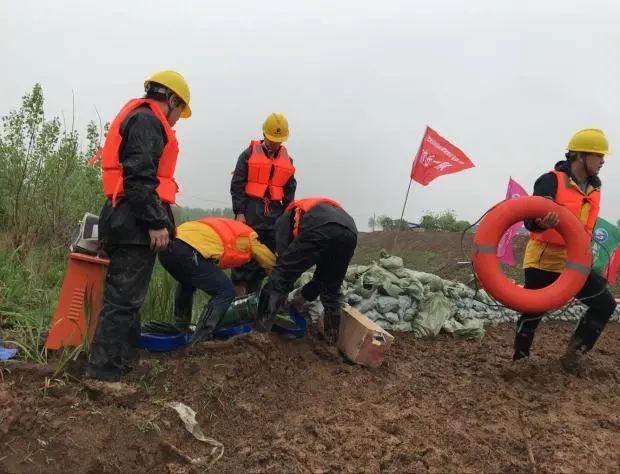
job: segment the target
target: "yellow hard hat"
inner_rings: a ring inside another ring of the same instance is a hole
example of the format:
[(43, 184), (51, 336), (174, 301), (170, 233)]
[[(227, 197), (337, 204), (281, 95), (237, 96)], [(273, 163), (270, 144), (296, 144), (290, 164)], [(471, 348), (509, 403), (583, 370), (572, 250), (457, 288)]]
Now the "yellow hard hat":
[(599, 129), (587, 128), (579, 131), (574, 134), (569, 143), (567, 149), (574, 152), (582, 152), (602, 154), (609, 154), (609, 148), (608, 141), (603, 131)]
[(191, 116), (190, 99), (190, 92), (189, 87), (182, 75), (175, 71), (169, 70), (163, 70), (153, 74), (144, 81), (145, 89), (150, 82), (159, 84), (165, 87), (174, 93), (184, 102), (185, 106), (181, 114), (181, 118), (188, 118)]
[(271, 113), (265, 120), (263, 124), (263, 133), (266, 138), (272, 142), (281, 143), (287, 140), (289, 133), (288, 122), (285, 116), (279, 113)]

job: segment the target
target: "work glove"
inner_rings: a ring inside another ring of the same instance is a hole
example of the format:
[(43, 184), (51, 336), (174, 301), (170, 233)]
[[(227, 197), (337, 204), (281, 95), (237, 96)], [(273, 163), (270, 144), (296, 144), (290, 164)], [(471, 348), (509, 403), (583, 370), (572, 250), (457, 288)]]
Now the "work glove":
[(271, 331), (276, 315), (285, 301), (287, 295), (273, 291), (263, 289), (259, 295), (258, 312), (256, 320), (256, 330), (260, 332), (267, 332)]

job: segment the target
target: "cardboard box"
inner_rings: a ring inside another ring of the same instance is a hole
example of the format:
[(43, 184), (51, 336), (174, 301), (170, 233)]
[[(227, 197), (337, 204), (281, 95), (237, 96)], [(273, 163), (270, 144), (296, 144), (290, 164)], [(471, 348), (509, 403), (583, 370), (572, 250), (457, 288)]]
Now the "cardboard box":
[(375, 368), (381, 365), (394, 337), (359, 311), (349, 305), (345, 305), (341, 311), (341, 319), (337, 347), (352, 362), (362, 365)]

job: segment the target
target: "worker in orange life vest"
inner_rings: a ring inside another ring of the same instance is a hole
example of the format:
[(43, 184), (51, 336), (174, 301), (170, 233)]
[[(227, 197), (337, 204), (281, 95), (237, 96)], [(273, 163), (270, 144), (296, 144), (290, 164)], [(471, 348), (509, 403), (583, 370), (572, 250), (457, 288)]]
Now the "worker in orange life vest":
[(259, 331), (266, 332), (270, 330), (276, 315), (299, 276), (315, 264), (316, 269), (312, 280), (302, 288), (295, 298), (294, 305), (299, 306), (320, 296), (324, 309), (324, 318), (323, 323), (326, 340), (333, 345), (337, 340), (340, 321), (340, 312), (343, 302), (341, 286), (357, 243), (357, 229), (353, 218), (336, 202), (327, 198), (307, 198), (294, 201), (287, 207), (286, 211), (278, 220), (276, 226), (276, 243), (277, 255), (276, 266), (260, 294), (259, 303), (259, 311), (256, 327)]
[[(247, 224), (257, 232), (261, 241), (275, 252), (275, 239), (274, 228), (276, 220), (280, 217), (290, 202), (294, 200), (297, 183), (294, 176), (295, 170), (293, 163), (284, 144), (289, 135), (288, 121), (283, 114), (273, 113), (268, 116), (263, 124), (263, 140), (252, 140), (248, 148), (239, 156), (230, 185), (233, 210), (237, 220)], [(259, 291), (265, 272), (253, 262), (232, 271), (231, 277), (238, 295)]]
[(226, 312), (235, 296), (233, 284), (222, 269), (236, 268), (253, 260), (270, 275), (275, 263), (275, 256), (268, 247), (261, 243), (256, 232), (250, 227), (236, 220), (216, 217), (209, 217), (181, 224), (177, 229), (177, 236), (169, 249), (159, 253), (160, 263), (178, 282), (175, 295), (175, 325), (179, 331), (188, 331), (191, 320), (193, 295), (197, 288), (210, 295), (210, 300), (202, 312), (191, 340), (192, 344), (210, 339), (221, 318)]
[(178, 188), (174, 176), (179, 144), (172, 128), (180, 118), (191, 117), (189, 86), (181, 75), (173, 71), (161, 71), (150, 76), (144, 83), (146, 93), (144, 97), (130, 100), (121, 110), (112, 122), (103, 147), (92, 160), (101, 159), (103, 188), (107, 200), (100, 214), (99, 233), (110, 262), (107, 272), (102, 308), (92, 346), (86, 376), (109, 381), (118, 380), (137, 361), (140, 338), (140, 311), (145, 299), (157, 252), (165, 250), (176, 232), (170, 205), (174, 203)]
[[(574, 134), (567, 147), (566, 159), (556, 163), (553, 170), (539, 177), (534, 186), (534, 195), (550, 198), (564, 206), (579, 218), (587, 232), (591, 234), (599, 213), (601, 196), (599, 172), (604, 163), (604, 156), (609, 153), (607, 139), (600, 129), (583, 129)], [(565, 267), (567, 254), (564, 240), (554, 228), (560, 223), (557, 213), (550, 213), (543, 218), (525, 220), (525, 226), (530, 232), (530, 239), (526, 248), (523, 265), (525, 277), (525, 289), (540, 289), (552, 284), (558, 278)], [(592, 349), (616, 307), (615, 301), (607, 286), (605, 279), (590, 269), (583, 269), (589, 276), (577, 296), (588, 308), (575, 330), (561, 359), (562, 365), (569, 370), (576, 370), (583, 355)], [(536, 329), (543, 314), (522, 314), (517, 324), (517, 331), (515, 336), (513, 361), (528, 358)]]

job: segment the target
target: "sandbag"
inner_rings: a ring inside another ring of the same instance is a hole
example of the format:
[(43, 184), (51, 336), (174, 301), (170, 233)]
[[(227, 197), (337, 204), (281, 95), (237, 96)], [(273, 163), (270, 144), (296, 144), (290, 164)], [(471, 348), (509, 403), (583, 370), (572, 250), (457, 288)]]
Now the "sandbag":
[(415, 318), (417, 314), (417, 307), (412, 306), (404, 311), (403, 318), (402, 316), (403, 321), (413, 321)]
[[(342, 286), (343, 299), (387, 330), (402, 331), (413, 331), (416, 337), (434, 338), (443, 328), (445, 332), (467, 338), (478, 339), (482, 337), (484, 332), (480, 318), (491, 322), (514, 318), (512, 312), (504, 312), (494, 307), (495, 303), (483, 290), (477, 292), (460, 282), (444, 280), (435, 275), (406, 268), (401, 257), (389, 255), (382, 250), (379, 260), (369, 265), (350, 265), (346, 273)], [(323, 305), (318, 301), (306, 303), (305, 311), (315, 320), (323, 313)], [(294, 286), (299, 288), (311, 281), (313, 274), (313, 269), (302, 274)]]
[(412, 323), (409, 321), (398, 321), (400, 322), (395, 323), (392, 328), (393, 331), (402, 332), (410, 332), (412, 329)]
[(384, 253), (384, 257), (379, 259), (379, 265), (387, 270), (392, 271), (397, 270), (403, 268), (403, 258), (396, 256), (390, 256)]
[(399, 322), (399, 318), (397, 313), (392, 312), (388, 312), (384, 314), (383, 313), (383, 318), (391, 323), (395, 324)]
[(355, 284), (355, 292), (364, 298), (370, 298), (376, 291), (381, 283), (380, 280), (372, 275), (368, 275), (367, 271), (360, 276), (358, 280)]
[(345, 282), (351, 283), (355, 283), (360, 275), (368, 270), (368, 266), (364, 265), (350, 265), (347, 270), (345, 277)]
[(474, 290), (461, 283), (455, 282), (453, 284), (449, 284), (444, 286), (444, 294), (448, 297), (453, 299), (460, 300), (466, 298), (473, 298), (475, 293)]
[(456, 319), (447, 319), (442, 328), (444, 332), (462, 337), (466, 339), (481, 340), (484, 336), (485, 332), (482, 321), (477, 319), (467, 319), (461, 322)]
[(365, 299), (364, 298), (360, 304), (356, 307), (360, 312), (365, 313), (375, 309), (376, 307), (377, 299), (376, 295), (372, 294), (371, 296)]
[(366, 317), (367, 317), (373, 321), (377, 322), (383, 318), (382, 315), (375, 310), (373, 309), (374, 310), (370, 310), (364, 313)]
[(399, 307), (399, 300), (396, 298), (388, 296), (381, 296), (377, 298), (376, 306), (376, 310), (380, 313), (384, 315), (389, 312), (396, 312)]
[(452, 303), (442, 293), (434, 293), (421, 303), (419, 313), (412, 323), (412, 330), (417, 337), (424, 338), (433, 338), (437, 336), (445, 322), (449, 318), (452, 311)]
[(413, 302), (412, 298), (406, 295), (402, 295), (398, 297), (398, 302), (399, 310), (403, 311), (411, 307), (413, 303)]
[(397, 297), (402, 294), (405, 290), (398, 285), (390, 281), (384, 281), (379, 288), (380, 292), (391, 297)]
[(353, 306), (360, 304), (363, 300), (363, 297), (353, 292), (352, 292), (348, 294), (346, 298), (348, 303)]
[(406, 294), (414, 299), (418, 301), (423, 301), (425, 292), (422, 283), (418, 280), (411, 280), (405, 290)]

